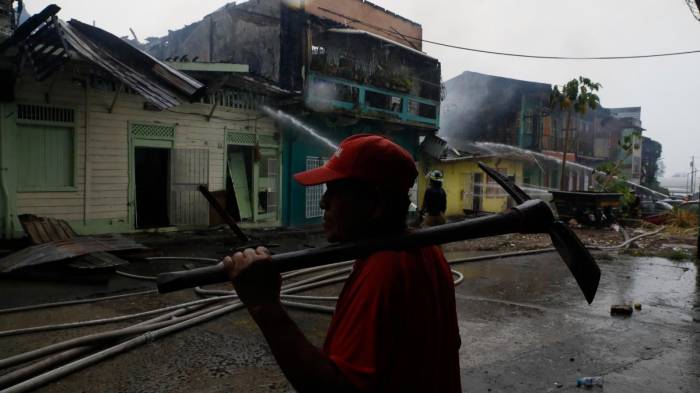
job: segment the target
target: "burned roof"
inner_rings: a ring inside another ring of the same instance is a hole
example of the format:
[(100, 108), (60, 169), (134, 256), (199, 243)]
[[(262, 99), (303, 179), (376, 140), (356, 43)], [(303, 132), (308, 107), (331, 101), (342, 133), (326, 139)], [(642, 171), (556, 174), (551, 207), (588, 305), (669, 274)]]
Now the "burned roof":
[(437, 61), (437, 59), (431, 56), (426, 53), (397, 42), (390, 39), (368, 31), (349, 28), (329, 28), (326, 32), (338, 34), (353, 35), (362, 35), (384, 42), (385, 44), (392, 45), (419, 56), (424, 57), (431, 60)]
[(67, 60), (81, 60), (86, 61), (100, 68), (138, 93), (159, 109), (165, 109), (198, 99), (205, 91), (205, 86), (195, 79), (173, 68), (106, 31), (76, 20), (66, 22), (56, 17), (57, 6), (49, 6), (32, 21), (32, 26), (22, 29), (22, 25), (8, 41), (11, 43), (0, 48), (4, 52), (12, 46), (20, 48), (20, 56), (27, 56), (34, 71), (34, 75), (37, 80), (44, 80), (60, 69)]
[(439, 161), (448, 162), (482, 159), (494, 157), (532, 162), (537, 160), (533, 153), (516, 147), (486, 142), (477, 142), (464, 139), (451, 139), (447, 140), (435, 135), (428, 135), (421, 144), (422, 151), (427, 155)]

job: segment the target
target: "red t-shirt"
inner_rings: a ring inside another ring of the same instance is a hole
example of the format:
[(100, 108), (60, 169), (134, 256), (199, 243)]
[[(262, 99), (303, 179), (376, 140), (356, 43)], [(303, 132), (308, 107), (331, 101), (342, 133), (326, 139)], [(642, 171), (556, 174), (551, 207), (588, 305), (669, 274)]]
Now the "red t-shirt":
[(441, 250), (435, 246), (401, 251), (383, 251), (356, 261), (353, 272), (342, 290), (324, 345), (324, 351), (350, 381), (363, 392), (439, 392), (452, 393), (461, 392), (460, 373), (458, 353), (460, 344), (452, 274)]

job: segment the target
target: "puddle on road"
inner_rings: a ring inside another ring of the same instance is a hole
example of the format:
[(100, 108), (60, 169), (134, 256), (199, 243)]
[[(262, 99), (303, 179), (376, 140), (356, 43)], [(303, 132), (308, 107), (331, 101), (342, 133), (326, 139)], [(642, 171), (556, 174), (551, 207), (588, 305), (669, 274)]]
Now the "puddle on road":
[[(465, 275), (465, 281), (458, 290), (462, 295), (478, 298), (485, 298), (504, 302), (525, 303), (550, 308), (564, 308), (571, 311), (609, 315), (611, 305), (641, 303), (643, 309), (634, 313), (632, 318), (641, 318), (645, 321), (667, 323), (685, 323), (693, 321), (693, 315), (700, 303), (700, 280), (698, 268), (694, 262), (677, 262), (661, 258), (619, 256), (609, 260), (597, 260), (603, 274), (596, 298), (591, 306), (587, 305), (567, 267), (554, 252), (534, 255), (453, 265), (454, 269)], [(446, 254), (448, 260), (474, 256), (469, 253), (454, 252)]]

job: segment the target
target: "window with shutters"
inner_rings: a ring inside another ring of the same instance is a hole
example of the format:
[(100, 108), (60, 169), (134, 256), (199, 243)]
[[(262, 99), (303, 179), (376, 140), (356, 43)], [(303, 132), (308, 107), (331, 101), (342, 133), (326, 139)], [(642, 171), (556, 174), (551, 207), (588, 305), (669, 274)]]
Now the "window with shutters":
[(74, 127), (67, 127), (37, 124), (20, 124), (18, 126), (17, 140), (18, 152), (18, 191), (73, 191), (75, 186), (74, 165)]

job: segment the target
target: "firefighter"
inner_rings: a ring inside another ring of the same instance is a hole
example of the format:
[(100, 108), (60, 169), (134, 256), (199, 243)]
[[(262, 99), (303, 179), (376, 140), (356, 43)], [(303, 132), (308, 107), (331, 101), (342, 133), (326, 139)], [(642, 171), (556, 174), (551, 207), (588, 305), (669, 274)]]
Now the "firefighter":
[[(340, 295), (323, 347), (318, 348), (311, 344), (280, 304), (280, 275), (264, 262), (269, 259), (269, 252), (261, 247), (240, 252), (224, 259), (224, 265), (238, 294), (265, 337), (277, 362), (294, 389), (299, 392), (461, 392), (458, 351), (460, 344), (452, 276), (441, 249), (435, 246), (376, 252), (356, 260), (353, 270)], [(327, 190), (320, 201), (324, 213), (324, 231), (329, 242), (344, 243), (400, 234), (407, 231), (406, 217), (410, 201), (408, 193), (415, 181), (417, 173), (412, 156), (402, 148), (382, 136), (362, 134), (345, 139), (335, 154), (324, 166), (295, 175), (295, 180), (305, 186), (326, 184)]]
[(428, 173), (429, 185), (424, 194), (423, 203), (423, 207), (420, 214), (425, 215), (422, 225), (424, 227), (430, 227), (444, 224), (446, 221), (444, 215), (446, 208), (446, 194), (442, 186), (444, 177), (442, 172), (438, 170), (433, 170)]

